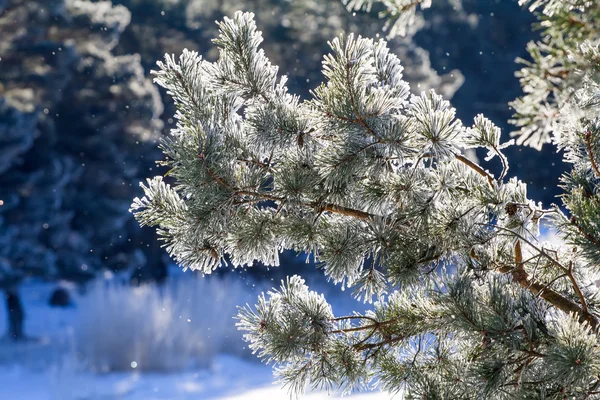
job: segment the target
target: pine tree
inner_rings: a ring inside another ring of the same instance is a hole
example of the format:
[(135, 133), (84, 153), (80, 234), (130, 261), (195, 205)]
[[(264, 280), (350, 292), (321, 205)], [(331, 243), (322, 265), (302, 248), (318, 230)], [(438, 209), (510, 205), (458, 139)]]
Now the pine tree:
[[(293, 249), (315, 259), (332, 281), (352, 289), (356, 297), (373, 304), (369, 312), (336, 317), (326, 299), (308, 288), (300, 277), (294, 276), (258, 299), (257, 305), (240, 308), (238, 325), (253, 350), (264, 360), (275, 365), (278, 378), (296, 394), (308, 387), (352, 391), (376, 385), (382, 389), (424, 399), (525, 398), (529, 399), (598, 398), (600, 391), (600, 350), (597, 278), (600, 244), (597, 227), (600, 222), (598, 191), (600, 180), (600, 80), (597, 42), (572, 40), (569, 50), (584, 60), (569, 71), (580, 78), (580, 84), (559, 111), (552, 134), (573, 169), (563, 177), (563, 206), (544, 207), (528, 197), (526, 184), (516, 178), (506, 179), (510, 162), (502, 151), (514, 141), (503, 141), (499, 129), (481, 114), (468, 127), (458, 120), (450, 103), (431, 90), (411, 95), (398, 58), (390, 52), (384, 39), (375, 41), (351, 34), (333, 39), (323, 62), (324, 82), (304, 101), (288, 92), (285, 79), (259, 48), (263, 39), (250, 13), (239, 12), (219, 23), (218, 60), (210, 63), (195, 52), (185, 51), (178, 59), (167, 55), (154, 80), (169, 91), (177, 107), (177, 125), (162, 145), (173, 186), (158, 176), (144, 183), (145, 197), (135, 199), (130, 210), (143, 225), (157, 226), (168, 250), (180, 266), (209, 273), (221, 265), (248, 266), (255, 260), (278, 266), (281, 249)], [(597, 9), (595, 2), (538, 0), (531, 7), (545, 7), (544, 27), (560, 30), (566, 16), (592, 15)], [(545, 224), (556, 230), (563, 243), (543, 242), (539, 228)], [(483, 164), (477, 163), (462, 155), (466, 147), (488, 152)], [(502, 167), (496, 176), (487, 170), (493, 161)], [(553, 13), (558, 7), (568, 14)]]

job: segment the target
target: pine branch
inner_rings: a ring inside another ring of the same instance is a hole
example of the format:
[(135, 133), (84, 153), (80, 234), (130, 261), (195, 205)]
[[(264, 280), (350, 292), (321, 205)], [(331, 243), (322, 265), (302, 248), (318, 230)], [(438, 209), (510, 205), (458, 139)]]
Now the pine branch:
[[(286, 248), (311, 254), (330, 279), (354, 289), (354, 296), (377, 300), (367, 314), (335, 317), (328, 302), (293, 276), (280, 288), (259, 296), (257, 306), (240, 308), (238, 324), (253, 351), (278, 366), (283, 380), (298, 392), (308, 384), (356, 389), (376, 378), (387, 389), (406, 388), (407, 394), (446, 398), (535, 398), (543, 385), (549, 398), (595, 392), (600, 361), (600, 322), (593, 296), (581, 285), (595, 275), (597, 250), (582, 241), (583, 251), (566, 253), (563, 248), (538, 244), (540, 221), (549, 221), (569, 235), (577, 233), (597, 247), (600, 241), (586, 231), (600, 223), (592, 200), (600, 174), (593, 151), (600, 83), (591, 79), (581, 91), (570, 92), (562, 101), (581, 100), (583, 118), (561, 122), (561, 143), (575, 171), (564, 179), (566, 189), (577, 188), (563, 199), (574, 217), (569, 224), (556, 205), (548, 210), (528, 198), (525, 184), (515, 178), (504, 181), (510, 164), (501, 151), (513, 142), (500, 143), (500, 128), (479, 114), (471, 128), (465, 127), (448, 101), (432, 91), (410, 96), (398, 58), (389, 53), (385, 43), (351, 35), (334, 39), (322, 66), (327, 81), (315, 89), (312, 100), (302, 101), (288, 92), (284, 81), (259, 47), (262, 38), (250, 14), (240, 13), (220, 24), (219, 60), (212, 64), (187, 51), (178, 64), (168, 56), (156, 80), (174, 95), (180, 122), (163, 147), (177, 185), (173, 190), (158, 178), (151, 182), (144, 199), (135, 201), (131, 208), (142, 223), (160, 226), (171, 254), (183, 265), (210, 273), (227, 256), (233, 265), (279, 265), (279, 253)], [(503, 170), (497, 180), (484, 167), (460, 154), (464, 147), (488, 150), (487, 161), (500, 156)], [(543, 79), (570, 80), (579, 74), (569, 69), (571, 64), (541, 66), (540, 70), (560, 75)], [(588, 61), (600, 56), (592, 45), (580, 48)], [(536, 0), (536, 5), (549, 4), (562, 10), (559, 0)], [(563, 113), (550, 108), (546, 118), (564, 118)], [(581, 126), (588, 132), (582, 141)], [(444, 269), (451, 262), (457, 269)]]

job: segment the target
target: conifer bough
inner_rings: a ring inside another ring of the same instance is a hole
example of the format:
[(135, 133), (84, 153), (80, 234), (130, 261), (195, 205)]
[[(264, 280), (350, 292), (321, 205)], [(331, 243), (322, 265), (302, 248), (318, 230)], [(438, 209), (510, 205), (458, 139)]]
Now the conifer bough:
[[(369, 312), (336, 317), (324, 297), (310, 290), (297, 275), (259, 298), (256, 306), (240, 308), (238, 325), (253, 350), (265, 361), (275, 364), (277, 377), (296, 394), (308, 387), (349, 392), (374, 386), (412, 398), (432, 399), (521, 398), (541, 399), (596, 398), (600, 392), (600, 354), (597, 279), (600, 257), (598, 171), (600, 129), (598, 89), (590, 79), (577, 94), (577, 115), (565, 115), (560, 146), (574, 169), (563, 177), (565, 214), (556, 204), (546, 208), (528, 198), (525, 184), (516, 178), (506, 179), (509, 163), (502, 150), (513, 142), (501, 142), (500, 129), (480, 114), (471, 126), (464, 126), (449, 103), (433, 91), (411, 96), (399, 59), (388, 51), (385, 40), (374, 41), (350, 34), (330, 41), (331, 51), (323, 60), (324, 81), (305, 102), (287, 91), (286, 82), (259, 47), (262, 39), (250, 13), (239, 12), (219, 23), (219, 60), (208, 63), (195, 52), (185, 51), (178, 59), (167, 55), (154, 80), (169, 91), (177, 106), (177, 125), (162, 145), (173, 187), (158, 176), (142, 185), (146, 196), (134, 200), (131, 210), (143, 225), (157, 226), (170, 254), (180, 266), (209, 273), (221, 265), (248, 266), (256, 261), (276, 267), (283, 248), (311, 255), (331, 280), (354, 290), (355, 297), (373, 303)], [(486, 162), (499, 167), (497, 175), (462, 154), (464, 148), (487, 149)], [(543, 242), (538, 229), (543, 222), (555, 228), (564, 244)]]

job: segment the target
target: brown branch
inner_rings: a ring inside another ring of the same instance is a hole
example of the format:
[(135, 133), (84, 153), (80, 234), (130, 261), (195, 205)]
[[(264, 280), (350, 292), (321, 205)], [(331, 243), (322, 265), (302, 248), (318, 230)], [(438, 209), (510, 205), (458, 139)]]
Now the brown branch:
[(270, 165), (266, 163), (261, 162), (257, 160), (250, 160), (239, 158), (235, 160), (236, 161), (258, 166), (262, 168), (270, 168)]
[(524, 271), (520, 271), (511, 266), (506, 265), (498, 268), (499, 272), (511, 275), (514, 282), (518, 283), (523, 288), (542, 298), (560, 310), (567, 313), (574, 313), (578, 315), (580, 322), (588, 322), (594, 331), (598, 331), (599, 325), (599, 321), (595, 316), (584, 310), (576, 303), (568, 299), (554, 290), (540, 283), (529, 279), (528, 274)]
[[(363, 220), (368, 220), (377, 218), (379, 216), (362, 211), (330, 203), (325, 203), (317, 201), (314, 201), (300, 204), (302, 206), (319, 209), (320, 210), (356, 218)], [(239, 195), (245, 195), (257, 197), (264, 200), (269, 200), (277, 202), (281, 202), (286, 200), (285, 198), (278, 196), (270, 195), (266, 193), (262, 193), (242, 190), (238, 191), (235, 191), (234, 194)]]
[(572, 25), (578, 25), (584, 28), (589, 30), (589, 27), (587, 23), (581, 20), (576, 18), (572, 15), (570, 15), (568, 19), (568, 22)]
[(386, 326), (395, 323), (396, 321), (392, 319), (393, 320), (389, 320), (381, 322), (377, 322), (367, 325), (350, 328), (344, 328), (328, 332), (330, 333), (328, 334), (335, 334), (355, 332), (372, 329), (378, 329), (384, 326)]
[(520, 241), (521, 240), (517, 240), (514, 250), (515, 252), (515, 257), (516, 271), (520, 271), (524, 272), (524, 267), (522, 251)]
[(476, 172), (487, 179), (490, 186), (494, 187), (494, 180), (491, 175), (487, 172), (480, 166), (473, 162), (467, 158), (460, 154), (455, 155), (455, 157), (458, 160), (468, 166)]
[(590, 159), (593, 171), (594, 171), (597, 178), (600, 178), (600, 171), (594, 157), (592, 149), (591, 136), (591, 131), (588, 130), (585, 135), (586, 148)]
[[(370, 330), (369, 334), (362, 340), (354, 345), (355, 349), (361, 351), (377, 348), (403, 340), (405, 336), (398, 336), (386, 339), (379, 342), (369, 343), (364, 343), (369, 339), (382, 327), (395, 323), (396, 319), (391, 319), (383, 322), (375, 321), (374, 323), (362, 326), (348, 328), (344, 328), (328, 332), (330, 334), (336, 334), (356, 332)], [(362, 319), (364, 318), (373, 320), (372, 318), (363, 316), (347, 316), (333, 319), (333, 321), (347, 319)]]
[[(313, 201), (308, 203), (300, 203), (300, 205), (312, 208), (314, 208), (333, 213), (352, 217), (364, 220), (374, 219), (378, 216), (366, 212), (330, 203), (325, 203), (317, 201)], [(234, 195), (244, 195), (256, 197), (265, 200), (269, 200), (277, 202), (282, 202), (286, 200), (285, 198), (279, 196), (275, 196), (264, 193), (255, 192), (246, 190), (238, 190), (229, 184), (222, 178), (215, 174), (208, 166), (206, 169), (208, 174), (217, 182), (234, 193)]]
[(217, 182), (228, 189), (232, 191), (235, 191), (235, 189), (212, 171), (210, 167), (209, 169), (207, 166), (206, 170), (209, 175), (213, 178), (213, 180)]
[(579, 225), (575, 216), (570, 217), (570, 223), (575, 226), (582, 235), (597, 246), (600, 246), (600, 240), (597, 239), (590, 234), (584, 231), (582, 227)]
[[(600, 327), (600, 321), (585, 308), (565, 297), (561, 294), (550, 288), (549, 285), (544, 285), (529, 278), (528, 274), (523, 267), (523, 259), (520, 241), (523, 240), (542, 255), (567, 272), (569, 269), (565, 267), (559, 262), (518, 234), (509, 230), (509, 231), (520, 239), (515, 246), (515, 259), (516, 267), (506, 265), (498, 267), (498, 272), (512, 275), (513, 281), (517, 283), (523, 288), (542, 298), (557, 308), (567, 313), (574, 313), (578, 315), (580, 322), (587, 322), (596, 333)], [(495, 228), (506, 229), (498, 226)]]
[(402, 12), (404, 12), (413, 8), (415, 8), (424, 1), (422, 0), (414, 0), (414, 1), (410, 3), (400, 7), (399, 11)]
[[(338, 114), (331, 113), (327, 111), (324, 111), (324, 114), (329, 118), (333, 118), (338, 119), (345, 122), (354, 123), (360, 123), (360, 119), (354, 119), (338, 115)], [(362, 118), (369, 118), (379, 116), (379, 114), (377, 113), (369, 113), (371, 114), (367, 114)]]
[(374, 318), (368, 316), (362, 315), (352, 315), (350, 316), (345, 316), (337, 317), (330, 320), (333, 321), (339, 321), (351, 319), (366, 319), (376, 323), (380, 322), (378, 321)]
[(375, 219), (377, 216), (366, 212), (342, 206), (337, 205), (330, 203), (324, 203), (320, 204), (316, 201), (308, 204), (310, 206), (316, 208), (321, 208), (326, 211), (343, 215), (357, 218), (363, 220)]
[(589, 314), (585, 298), (573, 274), (573, 262), (570, 262), (569, 267), (569, 271), (568, 269), (567, 275), (572, 283), (574, 289), (578, 297), (579, 297), (583, 313), (585, 314)]
[(372, 343), (367, 343), (357, 347), (356, 349), (360, 351), (365, 350), (382, 347), (382, 346), (395, 343), (404, 340), (404, 336), (397, 336), (380, 342)]

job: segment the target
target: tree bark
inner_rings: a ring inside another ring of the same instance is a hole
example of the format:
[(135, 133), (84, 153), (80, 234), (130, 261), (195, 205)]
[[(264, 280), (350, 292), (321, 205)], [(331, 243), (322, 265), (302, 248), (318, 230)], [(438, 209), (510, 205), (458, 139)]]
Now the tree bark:
[(5, 292), (8, 321), (8, 333), (10, 340), (17, 341), (25, 339), (23, 328), (25, 316), (24, 309), (19, 295), (17, 290), (6, 290)]

